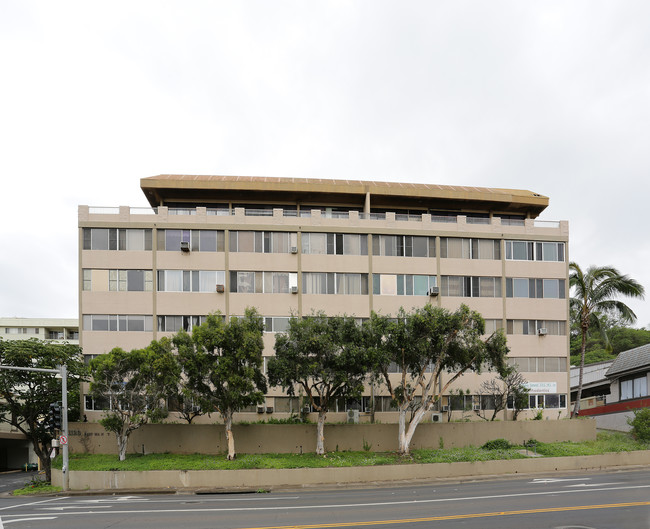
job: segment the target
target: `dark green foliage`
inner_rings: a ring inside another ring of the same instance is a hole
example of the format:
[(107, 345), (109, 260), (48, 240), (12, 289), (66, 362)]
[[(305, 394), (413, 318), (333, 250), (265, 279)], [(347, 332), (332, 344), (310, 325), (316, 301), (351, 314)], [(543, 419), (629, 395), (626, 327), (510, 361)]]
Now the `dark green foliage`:
[(292, 317), (289, 321), (289, 327), (287, 332), (276, 336), (275, 349), (276, 355), (269, 360), (268, 369), (268, 377), (270, 385), (281, 386), (290, 395), (295, 395), (296, 388), (302, 388), (311, 405), (319, 414), (317, 438), (317, 453), (324, 453), (322, 432), (325, 415), (337, 399), (350, 399), (359, 398), (363, 390), (363, 384), (370, 367), (368, 352), (364, 345), (363, 333), (353, 317), (342, 316), (328, 317), (323, 312), (301, 318)]
[(637, 440), (648, 443), (650, 440), (650, 407), (634, 411), (634, 418), (628, 419), (628, 423), (632, 428), (632, 433)]
[(523, 446), (529, 449), (535, 449), (535, 448), (540, 446), (541, 444), (540, 442), (533, 438), (524, 441)]
[(229, 459), (235, 458), (234, 439), (232, 435), (232, 418), (234, 413), (246, 407), (263, 403), (267, 387), (266, 380), (262, 371), (263, 365), (263, 319), (254, 308), (246, 308), (244, 317), (239, 318), (231, 317), (227, 324), (218, 313), (210, 314), (202, 325), (194, 327), (191, 335), (183, 331), (174, 336), (173, 341), (178, 350), (178, 358), (185, 374), (184, 385), (185, 396), (192, 395), (195, 402), (206, 413), (217, 411), (224, 420), (229, 447)]
[(121, 461), (125, 458), (128, 439), (132, 431), (149, 422), (157, 422), (166, 415), (165, 400), (175, 392), (180, 376), (180, 368), (172, 351), (172, 344), (169, 339), (163, 338), (159, 341), (152, 341), (150, 345), (143, 349), (135, 349), (127, 352), (117, 347), (108, 353), (97, 357), (91, 363), (91, 372), (93, 379), (89, 390), (95, 398), (109, 401), (111, 408), (105, 412), (105, 416), (100, 422), (106, 430), (116, 434)]
[[(37, 456), (41, 459), (46, 472), (46, 479), (50, 481), (50, 458), (52, 434), (47, 429), (47, 417), (50, 404), (61, 401), (61, 381), (53, 374), (36, 372), (0, 370), (0, 421), (11, 425), (23, 433), (31, 443)], [(79, 386), (87, 374), (79, 346), (66, 343), (56, 344), (35, 339), (6, 341), (0, 339), (0, 364), (18, 367), (53, 369), (65, 363), (68, 371), (68, 416), (71, 421), (79, 416)]]
[(506, 450), (511, 449), (512, 445), (508, 440), (501, 438), (491, 440), (485, 443), (481, 448), (488, 450)]
[[(410, 440), (417, 426), (431, 406), (439, 400), (462, 374), (468, 371), (480, 372), (486, 367), (505, 375), (507, 348), (505, 335), (500, 330), (483, 340), (485, 324), (481, 315), (464, 305), (453, 312), (428, 304), (409, 313), (401, 309), (395, 318), (390, 318), (373, 313), (364, 326), (367, 348), (373, 356), (373, 374), (376, 380), (385, 384), (400, 414), (400, 453), (408, 453)], [(414, 407), (407, 431), (403, 431), (406, 423), (405, 414)], [(391, 365), (397, 365), (401, 376), (390, 376)], [(443, 372), (452, 373), (441, 387), (439, 380)]]
[(263, 328), (263, 320), (254, 309), (247, 309), (243, 318), (231, 318), (227, 324), (218, 313), (209, 315), (203, 324), (194, 328), (191, 335), (183, 331), (174, 336), (173, 340), (178, 350), (179, 360), (187, 379), (185, 387), (194, 393), (202, 409), (219, 413), (225, 415), (249, 406), (263, 403), (266, 390), (266, 381), (262, 372)]

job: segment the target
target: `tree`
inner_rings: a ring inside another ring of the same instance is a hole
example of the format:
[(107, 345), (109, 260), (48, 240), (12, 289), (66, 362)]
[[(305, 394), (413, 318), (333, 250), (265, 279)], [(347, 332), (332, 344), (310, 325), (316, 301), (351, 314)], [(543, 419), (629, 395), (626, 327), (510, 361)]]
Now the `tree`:
[(572, 418), (579, 414), (583, 382), (583, 374), (585, 362), (585, 354), (587, 338), (590, 328), (600, 330), (603, 325), (603, 315), (618, 318), (621, 322), (632, 323), (636, 320), (636, 316), (632, 310), (617, 298), (621, 296), (644, 299), (644, 287), (635, 280), (626, 275), (622, 275), (615, 267), (599, 267), (591, 266), (584, 272), (577, 263), (571, 261), (570, 265), (569, 283), (575, 294), (570, 298), (571, 310), (576, 314), (579, 325), (581, 341), (579, 379), (577, 393)]
[[(480, 314), (463, 305), (454, 313), (428, 304), (408, 314), (401, 308), (395, 320), (373, 313), (365, 326), (368, 346), (374, 357), (374, 374), (386, 385), (399, 413), (399, 453), (408, 455), (411, 440), (418, 425), (425, 415), (455, 381), (468, 370), (480, 373), (483, 366), (503, 372), (507, 353), (506, 340), (502, 331), (497, 331), (486, 339), (481, 339), (484, 332), (484, 321)], [(420, 400), (420, 406), (409, 421), (408, 428), (406, 422), (406, 413), (417, 396)], [(398, 377), (391, 377), (389, 367), (397, 365)], [(452, 375), (443, 383), (441, 377), (444, 371)]]
[(328, 317), (323, 312), (301, 318), (291, 317), (287, 333), (276, 335), (275, 356), (269, 360), (268, 376), (270, 385), (281, 385), (290, 395), (294, 395), (296, 385), (303, 389), (312, 407), (318, 412), (316, 454), (324, 455), (324, 424), (327, 413), (337, 399), (350, 399), (360, 397), (363, 389), (364, 380), (368, 372), (368, 362), (361, 329), (353, 317), (345, 316)]
[[(0, 371), (0, 421), (9, 424), (22, 432), (31, 443), (44, 468), (47, 481), (51, 481), (51, 462), (50, 457), (53, 434), (47, 430), (46, 419), (50, 404), (61, 400), (61, 381), (53, 374), (29, 371), (4, 370)], [(67, 343), (57, 344), (35, 339), (25, 340), (5, 341), (0, 339), (0, 364), (17, 367), (54, 369), (61, 365), (66, 365), (68, 373), (68, 392), (78, 394), (80, 381), (84, 379), (86, 371), (79, 346)], [(79, 418), (79, 401), (69, 397), (68, 417), (73, 421)]]
[(181, 330), (173, 339), (186, 380), (186, 388), (199, 398), (198, 406), (205, 410), (216, 410), (221, 416), (224, 422), (228, 447), (228, 460), (235, 459), (236, 455), (232, 424), (234, 413), (245, 407), (263, 403), (266, 390), (266, 380), (262, 371), (263, 363), (262, 351), (264, 347), (262, 336), (264, 326), (263, 319), (255, 309), (247, 308), (243, 317), (239, 318), (231, 317), (227, 324), (218, 313), (210, 314), (202, 325), (194, 327), (191, 335)]
[(116, 347), (107, 354), (100, 355), (91, 362), (91, 372), (93, 380), (90, 386), (90, 392), (96, 399), (106, 401), (108, 405), (104, 418), (99, 421), (106, 430), (115, 434), (118, 446), (119, 460), (123, 461), (126, 457), (128, 440), (132, 432), (148, 422), (156, 422), (167, 416), (166, 399), (175, 391), (180, 375), (180, 368), (172, 352), (172, 342), (167, 338), (163, 338), (159, 341), (152, 341), (150, 345), (143, 349), (135, 349), (128, 352)]
[(503, 372), (497, 377), (483, 382), (479, 389), (481, 396), (485, 397), (491, 401), (492, 409), (492, 416), (488, 419), (485, 413), (485, 409), (477, 414), (485, 420), (494, 421), (498, 413), (506, 409), (510, 403), (514, 411), (512, 420), (516, 420), (521, 410), (527, 406), (529, 390), (526, 386), (526, 381), (522, 374), (513, 366), (507, 366)]

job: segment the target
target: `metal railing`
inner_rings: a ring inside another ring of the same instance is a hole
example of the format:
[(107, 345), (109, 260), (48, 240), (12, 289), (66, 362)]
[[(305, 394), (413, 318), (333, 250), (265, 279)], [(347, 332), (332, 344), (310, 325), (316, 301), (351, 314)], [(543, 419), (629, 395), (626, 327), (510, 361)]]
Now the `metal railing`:
[[(115, 215), (120, 213), (120, 207), (88, 206), (89, 214)], [(282, 209), (283, 217), (293, 217), (308, 218), (312, 217), (312, 209)], [(243, 213), (247, 216), (270, 217), (274, 215), (274, 209), (264, 208), (245, 208)], [(350, 211), (331, 211), (321, 210), (321, 217), (329, 219), (350, 219)], [(133, 215), (157, 215), (160, 209), (156, 207), (130, 207), (129, 212)], [(534, 219), (534, 228), (558, 229), (561, 225), (560, 221)], [(235, 215), (235, 209), (223, 208), (206, 208), (206, 214), (210, 216), (230, 216)], [(424, 216), (420, 214), (411, 214), (395, 213), (394, 217), (396, 221), (422, 222)], [(359, 219), (385, 221), (388, 216), (385, 212), (376, 212), (370, 213), (358, 212)], [(169, 215), (197, 215), (197, 208), (184, 208), (170, 207), (166, 209)], [(457, 223), (457, 215), (440, 215), (430, 214), (430, 220), (434, 223)], [(479, 224), (488, 225), (492, 223), (491, 218), (466, 216), (466, 224)], [(500, 218), (501, 225), (508, 226), (525, 226), (525, 219), (516, 219)]]

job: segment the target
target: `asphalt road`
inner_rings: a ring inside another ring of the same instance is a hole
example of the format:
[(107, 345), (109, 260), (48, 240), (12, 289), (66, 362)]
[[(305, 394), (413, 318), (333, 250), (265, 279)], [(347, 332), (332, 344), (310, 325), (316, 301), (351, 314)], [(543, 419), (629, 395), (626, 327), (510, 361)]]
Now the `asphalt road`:
[(558, 475), (549, 478), (528, 478), (455, 484), (443, 484), (320, 491), (293, 491), (263, 494), (199, 495), (101, 496), (17, 498), (0, 498), (0, 527), (59, 529), (83, 528), (112, 529), (219, 529), (252, 528), (311, 529), (372, 527), (414, 529), (434, 528), (495, 529), (547, 528), (650, 529), (650, 470)]
[(19, 471), (0, 472), (0, 493), (4, 492), (8, 492), (22, 487), (34, 478), (44, 479), (44, 475), (39, 475), (37, 471), (31, 471), (27, 472)]

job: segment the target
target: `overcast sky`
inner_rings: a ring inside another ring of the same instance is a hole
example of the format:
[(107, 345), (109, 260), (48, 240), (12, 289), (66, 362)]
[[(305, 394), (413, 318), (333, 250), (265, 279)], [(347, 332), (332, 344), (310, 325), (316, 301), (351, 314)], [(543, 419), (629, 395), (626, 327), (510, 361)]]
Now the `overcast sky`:
[[(94, 2), (0, 0), (0, 171), (2, 198), (0, 209), (0, 317), (77, 317), (77, 206), (146, 206), (139, 179), (159, 174), (210, 174), (363, 179), (526, 189), (551, 197), (542, 219), (570, 221), (570, 258), (582, 265), (612, 265), (650, 287), (648, 216), (650, 189), (650, 2), (642, 1), (360, 1), (128, 1)], [(628, 302), (639, 317), (638, 326), (650, 325), (650, 305), (646, 302)]]

